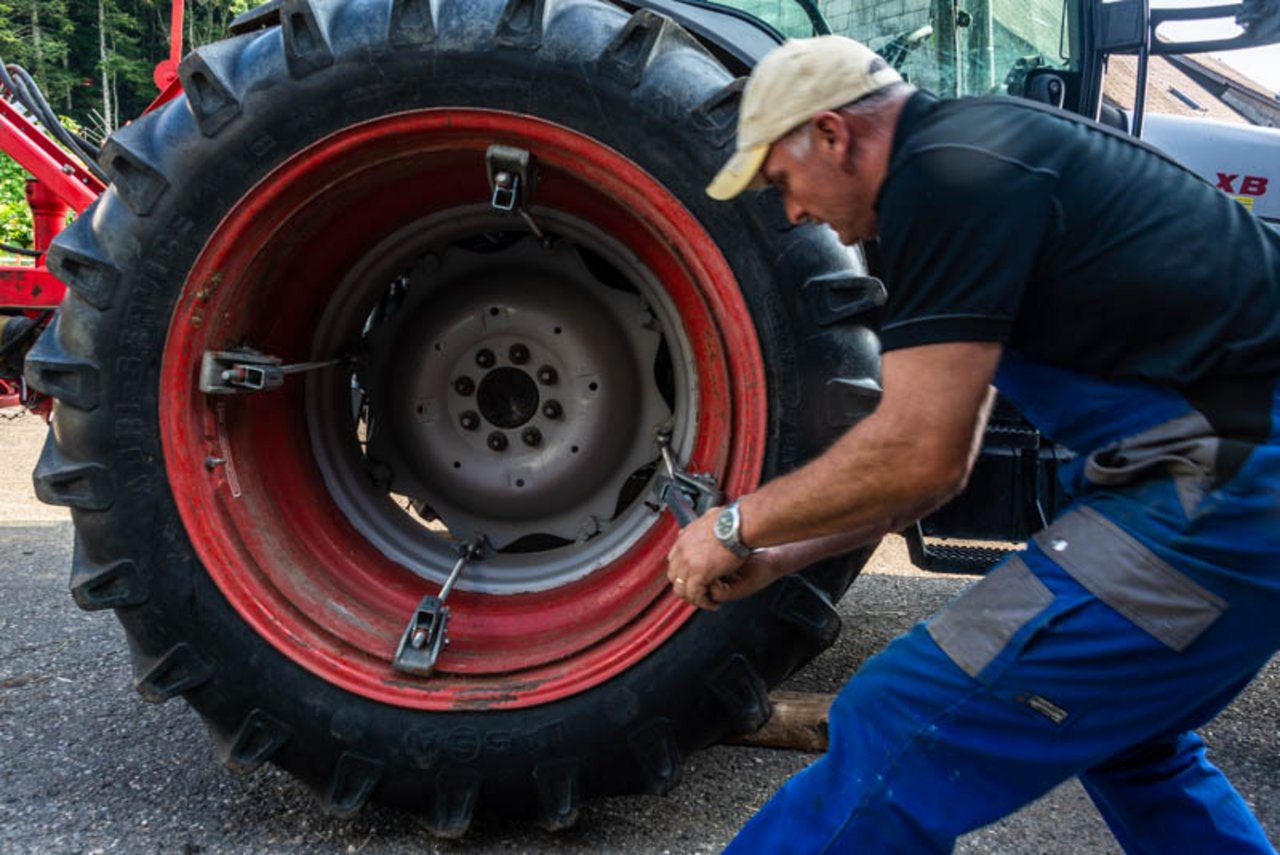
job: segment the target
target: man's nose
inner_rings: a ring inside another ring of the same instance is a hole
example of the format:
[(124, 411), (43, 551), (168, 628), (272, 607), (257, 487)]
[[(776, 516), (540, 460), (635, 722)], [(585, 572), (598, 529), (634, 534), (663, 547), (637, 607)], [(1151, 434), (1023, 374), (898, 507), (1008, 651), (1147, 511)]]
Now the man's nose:
[(795, 225), (800, 225), (808, 221), (808, 216), (800, 205), (791, 196), (784, 196), (784, 209), (789, 222)]

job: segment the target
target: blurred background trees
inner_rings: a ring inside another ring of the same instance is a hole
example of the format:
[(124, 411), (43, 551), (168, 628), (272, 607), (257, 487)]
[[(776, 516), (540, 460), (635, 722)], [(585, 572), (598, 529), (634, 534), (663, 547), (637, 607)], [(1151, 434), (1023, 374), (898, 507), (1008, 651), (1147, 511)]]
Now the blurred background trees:
[[(156, 63), (169, 55), (170, 6), (168, 0), (0, 0), (0, 61), (24, 67), (37, 82), (55, 111), (92, 142), (100, 143), (112, 130), (140, 114), (158, 93), (152, 74)], [(183, 52), (224, 36), (230, 20), (261, 0), (189, 0), (184, 15)], [(30, 246), (30, 221), (21, 193), (25, 174), (8, 158), (0, 153), (0, 243)]]

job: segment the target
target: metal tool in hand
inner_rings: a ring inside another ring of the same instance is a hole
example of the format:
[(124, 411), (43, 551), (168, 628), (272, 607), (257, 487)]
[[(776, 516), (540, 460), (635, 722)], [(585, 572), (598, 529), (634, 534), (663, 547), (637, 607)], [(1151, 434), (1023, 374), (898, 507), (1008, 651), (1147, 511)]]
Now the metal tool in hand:
[(714, 481), (708, 474), (691, 474), (685, 471), (670, 448), (671, 438), (671, 428), (663, 427), (655, 431), (655, 438), (661, 454), (663, 472), (655, 478), (654, 492), (658, 501), (668, 506), (682, 529), (711, 508), (720, 504), (722, 495)]
[(403, 634), (392, 662), (394, 669), (419, 676), (430, 676), (433, 672), (440, 655), (449, 644), (447, 629), (450, 611), (445, 602), (464, 569), (469, 563), (482, 558), (487, 547), (486, 539), (482, 535), (458, 545), (458, 558), (438, 595), (425, 596), (415, 610)]

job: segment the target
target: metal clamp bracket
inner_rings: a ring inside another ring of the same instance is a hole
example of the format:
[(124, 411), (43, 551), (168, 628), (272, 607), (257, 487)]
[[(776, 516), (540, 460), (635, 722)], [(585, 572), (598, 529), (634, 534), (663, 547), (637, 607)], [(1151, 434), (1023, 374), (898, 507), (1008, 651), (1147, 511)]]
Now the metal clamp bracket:
[(671, 432), (665, 428), (660, 428), (655, 434), (665, 472), (655, 478), (653, 493), (658, 502), (669, 507), (682, 528), (722, 501), (723, 495), (715, 481), (710, 475), (702, 473), (687, 473), (670, 448)]
[(267, 391), (282, 386), (285, 376), (331, 366), (340, 363), (339, 359), (284, 365), (282, 359), (247, 349), (238, 351), (206, 351), (202, 358), (199, 385), (200, 391), (211, 394), (231, 394), (247, 391)]
[(532, 156), (528, 151), (514, 147), (494, 144), (488, 147), (485, 154), (486, 167), (492, 192), (491, 204), (495, 209), (508, 212), (524, 208), (533, 190)]
[(447, 630), (450, 611), (445, 602), (463, 570), (470, 562), (482, 558), (487, 547), (487, 542), (482, 535), (473, 540), (461, 542), (458, 548), (458, 558), (438, 595), (426, 595), (414, 611), (400, 641), (391, 665), (397, 670), (423, 677), (432, 675), (443, 649), (449, 645)]

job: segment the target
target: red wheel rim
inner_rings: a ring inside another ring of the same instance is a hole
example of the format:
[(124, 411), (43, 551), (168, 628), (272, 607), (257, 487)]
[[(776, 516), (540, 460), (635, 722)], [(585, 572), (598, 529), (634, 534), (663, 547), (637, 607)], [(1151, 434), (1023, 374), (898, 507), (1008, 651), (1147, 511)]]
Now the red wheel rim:
[(523, 707), (572, 696), (631, 667), (662, 645), (695, 612), (668, 592), (664, 559), (677, 531), (668, 513), (658, 516), (620, 559), (551, 590), (496, 596), (458, 590), (451, 595), (450, 648), (430, 678), (417, 678), (390, 667), (404, 624), (421, 598), (439, 588), (387, 558), (361, 535), (330, 497), (306, 435), (302, 383), (259, 395), (213, 396), (198, 391), (201, 354), (246, 342), (290, 362), (309, 359), (312, 333), (340, 278), (380, 237), (425, 214), (488, 200), (483, 152), (495, 142), (531, 151), (544, 174), (538, 202), (616, 234), (655, 277), (677, 309), (697, 364), (697, 426), (687, 468), (712, 473), (728, 497), (751, 490), (760, 480), (766, 424), (763, 366), (751, 318), (727, 263), (698, 221), (654, 178), (616, 151), (569, 129), (530, 117), (483, 110), (424, 110), (384, 117), (334, 133), (292, 157), (251, 189), (217, 227), (194, 266), (175, 307), (162, 363), (160, 418), (165, 461), (180, 515), (200, 560), (229, 602), (260, 636), (293, 661), (332, 684), (381, 702), (429, 710)]

